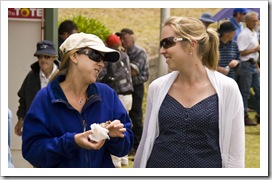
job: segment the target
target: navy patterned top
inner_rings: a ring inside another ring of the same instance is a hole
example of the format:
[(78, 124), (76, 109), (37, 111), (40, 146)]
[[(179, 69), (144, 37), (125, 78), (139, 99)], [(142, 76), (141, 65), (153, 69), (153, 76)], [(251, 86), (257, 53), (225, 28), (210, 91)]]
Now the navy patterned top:
[(149, 159), (147, 163), (147, 168), (222, 168), (222, 162), (219, 144), (218, 109), (218, 98), (217, 94), (212, 95), (201, 101), (190, 108), (183, 107), (179, 102), (169, 95), (167, 94), (159, 110), (159, 128), (160, 134), (156, 139)]
[[(221, 67), (225, 67), (229, 64), (231, 60), (235, 59), (236, 60), (240, 60), (240, 54), (237, 43), (234, 41), (230, 41), (225, 44), (221, 41), (220, 40), (219, 49), (220, 55), (220, 59), (218, 65)], [(236, 77), (236, 68), (231, 68), (227, 76), (232, 78), (235, 79)]]

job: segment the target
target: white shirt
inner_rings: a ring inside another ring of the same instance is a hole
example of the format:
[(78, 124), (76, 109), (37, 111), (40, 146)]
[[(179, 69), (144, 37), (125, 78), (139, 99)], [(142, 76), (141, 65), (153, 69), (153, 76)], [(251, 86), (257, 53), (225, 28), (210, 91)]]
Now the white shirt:
[[(222, 168), (238, 168), (244, 167), (245, 149), (245, 138), (244, 115), (244, 108), (241, 94), (237, 84), (234, 80), (216, 71), (212, 71), (206, 68), (206, 71), (210, 80), (218, 95), (219, 115), (219, 141), (222, 160)], [(145, 168), (153, 147), (155, 139), (159, 136), (158, 112), (163, 101), (171, 86), (179, 73), (175, 71), (157, 79), (152, 82), (149, 87), (147, 98), (146, 112), (142, 137), (134, 159), (134, 167), (139, 168)]]
[(46, 87), (52, 75), (53, 73), (54, 75), (54, 73), (58, 68), (56, 64), (54, 62), (53, 67), (53, 69), (51, 73), (47, 79), (46, 77), (42, 70), (40, 68), (39, 76), (40, 74), (41, 88), (42, 88)]
[[(259, 43), (258, 40), (258, 35), (256, 31), (254, 30), (252, 31), (246, 27), (245, 28), (239, 35), (237, 41), (238, 47), (240, 52), (241, 51), (242, 51), (255, 48), (257, 47)], [(251, 58), (252, 58), (257, 62), (259, 55), (258, 51), (253, 53), (249, 54), (245, 56), (242, 56), (240, 57), (241, 61), (246, 61)]]

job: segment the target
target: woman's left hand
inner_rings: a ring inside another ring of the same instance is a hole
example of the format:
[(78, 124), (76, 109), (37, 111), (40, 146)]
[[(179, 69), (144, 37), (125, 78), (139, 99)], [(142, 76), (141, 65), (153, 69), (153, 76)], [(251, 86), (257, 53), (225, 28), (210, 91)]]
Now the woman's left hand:
[(227, 65), (231, 68), (235, 68), (239, 63), (239, 61), (237, 60), (231, 60), (229, 64)]
[(124, 124), (121, 123), (120, 120), (115, 120), (110, 123), (112, 124), (110, 124), (106, 127), (109, 131), (109, 136), (112, 137), (119, 137), (124, 138), (124, 134), (122, 133), (126, 132), (126, 128), (124, 128)]

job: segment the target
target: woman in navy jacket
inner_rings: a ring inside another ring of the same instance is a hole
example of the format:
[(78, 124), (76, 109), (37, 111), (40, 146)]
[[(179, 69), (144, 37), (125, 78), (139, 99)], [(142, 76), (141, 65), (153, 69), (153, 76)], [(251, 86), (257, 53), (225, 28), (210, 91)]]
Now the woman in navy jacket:
[[(35, 167), (85, 168), (92, 167), (101, 168), (110, 167), (114, 167), (110, 154), (121, 157), (129, 153), (132, 147), (133, 141), (133, 134), (131, 130), (131, 123), (128, 115), (126, 111), (114, 90), (104, 84), (95, 82), (99, 73), (104, 65), (104, 61), (115, 62), (119, 60), (120, 56), (119, 52), (109, 48), (105, 47), (104, 43), (96, 36), (91, 34), (75, 33), (68, 37), (60, 47), (61, 57), (61, 64), (60, 69), (48, 86), (37, 93), (25, 118), (23, 135), (22, 136), (23, 142), (22, 147), (23, 157)], [(96, 142), (88, 137), (93, 133), (89, 126), (94, 123), (102, 123), (110, 120), (111, 122), (107, 127), (110, 139), (106, 139)]]

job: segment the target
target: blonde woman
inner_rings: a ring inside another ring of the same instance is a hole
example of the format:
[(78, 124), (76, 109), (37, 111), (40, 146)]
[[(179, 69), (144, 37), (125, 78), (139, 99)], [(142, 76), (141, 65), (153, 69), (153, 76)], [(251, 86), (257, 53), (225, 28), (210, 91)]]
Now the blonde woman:
[[(133, 134), (131, 130), (131, 123), (128, 115), (126, 111), (114, 90), (104, 84), (94, 82), (104, 65), (104, 61), (115, 62), (119, 60), (120, 54), (115, 50), (106, 47), (100, 38), (92, 34), (76, 33), (69, 36), (60, 47), (61, 55), (61, 65), (59, 71), (50, 83), (37, 94), (25, 118), (23, 135), (22, 136), (23, 142), (22, 149), (23, 157), (34, 166), (43, 168), (47, 167), (54, 168), (99, 168), (114, 167), (113, 163), (111, 159), (111, 154), (121, 157), (129, 153), (132, 147), (133, 141)], [(109, 139), (105, 139), (96, 141), (90, 135), (94, 135), (94, 130), (89, 127), (93, 124), (100, 124), (111, 121), (106, 127), (108, 130)]]
[(243, 105), (242, 98), (237, 85), (234, 80), (216, 71), (219, 57), (218, 46), (219, 43), (218, 36), (214, 30), (210, 29), (206, 29), (202, 22), (196, 18), (180, 17), (170, 17), (164, 24), (161, 35), (160, 52), (165, 58), (169, 68), (173, 72), (157, 79), (150, 84), (147, 99), (146, 115), (145, 117), (143, 135), (135, 156), (134, 167), (149, 168), (217, 168), (244, 167), (245, 137), (243, 115)]

